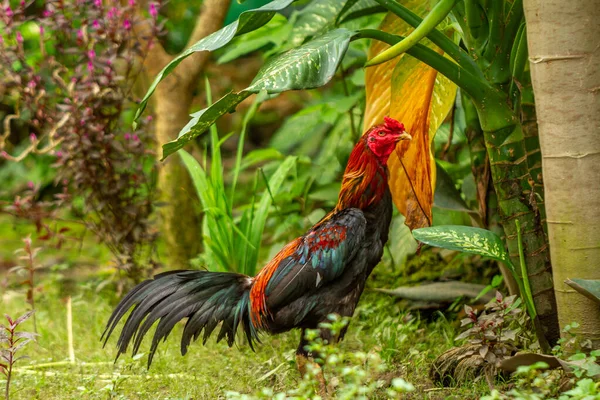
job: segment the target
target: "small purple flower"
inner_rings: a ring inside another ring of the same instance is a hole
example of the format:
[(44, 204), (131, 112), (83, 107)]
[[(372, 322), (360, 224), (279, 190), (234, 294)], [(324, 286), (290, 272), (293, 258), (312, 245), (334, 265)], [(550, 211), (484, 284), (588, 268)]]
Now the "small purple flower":
[(129, 0), (129, 6), (134, 7), (135, 5), (135, 0)]
[(35, 88), (37, 85), (36, 81), (33, 79), (28, 82), (27, 87), (31, 89), (35, 89)]
[(152, 115), (148, 115), (146, 118), (146, 119), (147, 122), (151, 122), (153, 120), (153, 116)]
[(125, 19), (123, 23), (123, 25), (124, 29), (128, 31), (129, 30), (131, 29), (131, 23), (129, 19)]
[(125, 140), (130, 140), (131, 136), (130, 133), (125, 133), (124, 136)]
[(99, 8), (103, 7), (102, 6), (102, 0), (94, 0), (94, 5)]
[(150, 3), (149, 10), (150, 15), (155, 19), (157, 18), (158, 13), (156, 7), (154, 3)]
[(93, 49), (89, 50), (87, 54), (88, 54), (88, 59), (89, 57), (90, 61), (93, 61), (95, 59), (96, 55), (95, 51)]
[(62, 158), (63, 156), (62, 150), (61, 152), (60, 150), (55, 152), (55, 156), (58, 158)]
[(23, 37), (21, 33), (22, 32), (17, 31), (16, 34), (16, 39), (19, 44), (22, 44), (23, 42)]
[(5, 9), (5, 13), (8, 18), (11, 18), (14, 14), (11, 8), (7, 5)]
[(24, 9), (26, 5), (25, 1), (23, 0), (20, 2), (21, 9), (22, 8)]
[(39, 33), (42, 38), (44, 35), (45, 30), (43, 26), (40, 26), (39, 29)]
[(52, 15), (52, 11), (48, 10), (44, 10), (42, 15), (43, 15), (44, 18), (47, 18), (51, 16)]
[(133, 140), (135, 141), (139, 141), (139, 138), (137, 134), (134, 134), (132, 137)]
[[(86, 123), (84, 119), (81, 119), (80, 121), (80, 125), (82, 126), (86, 125), (84, 124)], [(87, 138), (87, 134), (83, 136), (85, 137), (86, 138)]]
[(92, 72), (94, 68), (92, 61), (89, 61), (87, 65), (87, 67), (88, 71)]
[(100, 24), (99, 24), (98, 20), (94, 20), (92, 24), (92, 25), (94, 29), (98, 29), (100, 28)]
[(31, 133), (29, 137), (31, 142), (32, 142), (32, 143), (37, 141), (37, 136), (33, 133)]
[(27, 185), (29, 189), (33, 190), (34, 188), (34, 183), (31, 181), (29, 181)]
[(83, 39), (83, 31), (80, 29), (78, 29), (76, 35), (78, 39)]

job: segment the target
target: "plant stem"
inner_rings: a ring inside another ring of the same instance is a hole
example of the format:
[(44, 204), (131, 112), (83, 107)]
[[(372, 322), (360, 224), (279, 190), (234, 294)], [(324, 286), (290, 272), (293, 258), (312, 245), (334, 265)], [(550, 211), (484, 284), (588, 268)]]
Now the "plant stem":
[(12, 374), (12, 370), (14, 361), (14, 354), (13, 350), (15, 345), (14, 340), (14, 330), (17, 328), (11, 328), (10, 331), (9, 343), (8, 354), (9, 354), (7, 366), (8, 368), (7, 376), (7, 380), (5, 388), (5, 400), (9, 400), (10, 386)]
[(518, 240), (518, 246), (520, 266), (521, 274), (523, 282), (523, 287), (524, 293), (521, 294), (526, 298), (526, 301), (532, 306), (533, 314), (532, 318), (536, 316), (535, 306), (533, 300), (531, 289), (527, 273), (527, 267), (525, 263), (525, 256), (523, 250), (522, 240), (521, 233), (521, 227), (518, 219), (516, 219), (515, 224), (517, 232)]
[[(452, 41), (452, 40), (436, 29), (434, 29), (426, 35), (428, 39), (429, 39), (453, 59), (462, 67), (478, 77), (482, 77), (483, 75), (476, 64), (470, 56)], [(421, 24), (422, 19), (411, 11), (393, 0), (374, 0), (388, 10), (396, 15), (410, 25), (416, 28)]]
[(421, 22), (410, 35), (408, 35), (405, 39), (374, 57), (365, 64), (367, 67), (380, 64), (390, 60), (405, 52), (434, 30), (447, 16), (451, 11), (457, 0), (440, 0), (425, 18)]
[[(357, 141), (359, 137), (359, 135), (356, 130), (356, 127), (354, 121), (354, 106), (352, 106), (348, 111), (350, 122), (352, 134), (352, 140)], [(346, 80), (346, 72), (341, 63), (340, 62), (340, 67), (342, 79), (342, 84), (345, 96), (349, 98), (349, 93), (348, 86)]]
[[(475, 98), (483, 100), (489, 97), (496, 90), (485, 81), (485, 80), (474, 75), (460, 66), (431, 49), (421, 44), (417, 44), (409, 49), (407, 53), (435, 69), (441, 73), (468, 93)], [(402, 40), (402, 36), (391, 34), (374, 29), (364, 29), (358, 31), (353, 40), (363, 39), (367, 38), (381, 41), (391, 45), (395, 44)]]
[[(29, 294), (28, 299), (32, 310), (35, 310), (34, 291), (35, 287), (34, 282), (34, 265), (33, 254), (32, 243), (30, 239), (28, 239), (30, 243), (26, 244), (26, 248), (28, 255), (28, 261), (29, 283)], [(34, 312), (33, 317), (34, 332), (37, 333), (36, 317)]]

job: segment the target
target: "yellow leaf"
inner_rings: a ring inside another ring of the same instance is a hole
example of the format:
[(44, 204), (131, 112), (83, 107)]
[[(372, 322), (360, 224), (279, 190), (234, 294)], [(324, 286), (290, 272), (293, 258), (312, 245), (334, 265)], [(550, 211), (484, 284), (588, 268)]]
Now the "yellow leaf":
[[(382, 122), (384, 116), (390, 116), (402, 122), (413, 138), (411, 142), (401, 141), (388, 162), (390, 173), (390, 188), (395, 205), (406, 218), (406, 225), (413, 229), (431, 225), (433, 197), (435, 185), (435, 162), (431, 148), (434, 135), (452, 107), (456, 94), (456, 86), (432, 68), (408, 55), (404, 54), (395, 59), (368, 69), (366, 73), (366, 105), (364, 123), (365, 129)], [(384, 20), (380, 29), (393, 34), (405, 35), (413, 29), (394, 15), (389, 14)], [(402, 3), (417, 14), (424, 15), (428, 11), (421, 1), (412, 8), (410, 3), (418, 3), (414, 1)], [(370, 50), (371, 57), (389, 47), (378, 42), (374, 42)], [(429, 41), (423, 42), (438, 51)]]

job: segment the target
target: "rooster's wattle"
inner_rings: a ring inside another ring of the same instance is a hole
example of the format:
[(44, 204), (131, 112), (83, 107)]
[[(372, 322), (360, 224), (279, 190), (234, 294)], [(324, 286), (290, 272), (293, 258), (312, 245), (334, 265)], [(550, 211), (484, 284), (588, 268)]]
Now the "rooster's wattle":
[[(118, 340), (118, 354), (126, 352), (128, 345), (133, 341), (133, 353), (137, 352), (144, 336), (158, 319), (147, 362), (149, 366), (160, 341), (166, 338), (179, 320), (187, 318), (181, 341), (181, 353), (185, 354), (192, 339), (196, 339), (203, 333), (203, 343), (221, 322), (218, 341), (226, 337), (230, 347), (234, 342), (237, 330), (241, 325), (250, 346), (257, 340), (259, 332), (275, 334), (297, 328), (302, 329), (302, 338), (296, 354), (300, 357), (306, 357), (304, 330), (315, 329), (333, 313), (343, 316), (352, 316), (368, 277), (381, 258), (388, 234), (392, 213), (392, 202), (388, 184), (387, 160), (399, 140), (411, 139), (400, 122), (386, 117), (384, 124), (369, 129), (360, 139), (351, 153), (343, 178), (337, 206), (306, 233), (288, 244), (253, 278), (242, 274), (191, 270), (168, 271), (141, 283), (124, 297), (111, 315), (103, 336), (106, 342), (122, 317), (133, 307)], [(331, 339), (329, 331), (321, 330), (323, 339)]]

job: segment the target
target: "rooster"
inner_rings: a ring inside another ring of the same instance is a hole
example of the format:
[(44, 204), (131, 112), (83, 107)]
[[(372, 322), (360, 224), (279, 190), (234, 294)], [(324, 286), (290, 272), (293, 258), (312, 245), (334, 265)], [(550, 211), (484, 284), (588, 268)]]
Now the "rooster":
[[(301, 340), (296, 353), (299, 371), (304, 374), (308, 355), (304, 330), (317, 328), (332, 313), (348, 317), (352, 316), (365, 286), (366, 280), (381, 258), (388, 234), (392, 213), (392, 200), (388, 185), (387, 161), (399, 140), (410, 140), (411, 136), (405, 132), (403, 124), (391, 118), (385, 117), (384, 123), (373, 127), (363, 134), (351, 153), (344, 175), (337, 205), (304, 235), (290, 242), (254, 277), (236, 273), (183, 270), (165, 272), (139, 284), (124, 297), (113, 312), (102, 335), (105, 345), (119, 322), (132, 306), (117, 343), (118, 356), (126, 351), (129, 344), (133, 342), (133, 354), (137, 352), (144, 337), (155, 322), (159, 320), (151, 344), (148, 360), (149, 368), (160, 340), (165, 340), (175, 325), (187, 317), (181, 340), (181, 352), (184, 356), (192, 340), (198, 339), (203, 332), (203, 344), (221, 322), (217, 342), (226, 337), (229, 347), (233, 345), (237, 329), (241, 327), (251, 348), (261, 332), (276, 334), (297, 328), (302, 330)], [(332, 341), (331, 333), (322, 328), (321, 335), (324, 340)], [(336, 339), (343, 338), (345, 330)]]

